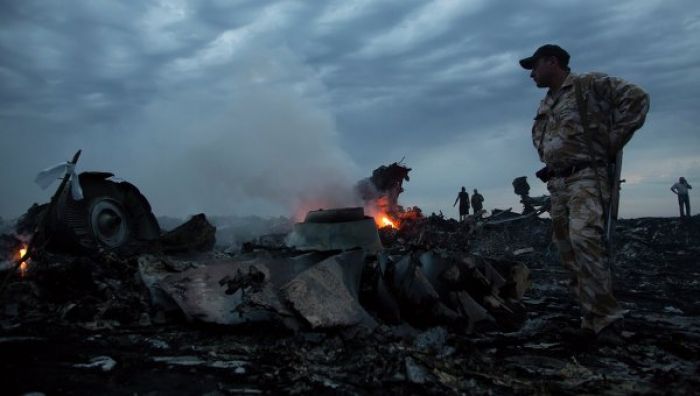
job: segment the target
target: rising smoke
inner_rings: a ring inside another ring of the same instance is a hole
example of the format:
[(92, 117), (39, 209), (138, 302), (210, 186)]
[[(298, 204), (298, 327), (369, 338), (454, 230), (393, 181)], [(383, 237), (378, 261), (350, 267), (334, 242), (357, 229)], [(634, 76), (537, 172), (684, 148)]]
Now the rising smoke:
[[(74, 149), (83, 148), (84, 154), (79, 170), (107, 170), (135, 184), (149, 200), (156, 215), (185, 216), (200, 212), (215, 215), (299, 216), (309, 209), (354, 205), (358, 202), (352, 188), (360, 172), (341, 146), (333, 115), (324, 106), (325, 89), (312, 70), (307, 69), (290, 51), (278, 48), (274, 51), (244, 51), (231, 61), (185, 67), (175, 64), (164, 69), (158, 95), (134, 114), (122, 114), (118, 128), (109, 128), (82, 141), (75, 139), (40, 149), (52, 153), (51, 157), (70, 158)], [(23, 187), (37, 192), (39, 188), (24, 180)], [(35, 162), (36, 171), (53, 163)], [(46, 202), (51, 195), (48, 191), (37, 194), (40, 198), (43, 194)], [(51, 150), (64, 150), (58, 154)]]
[(149, 115), (155, 124), (151, 138), (160, 153), (152, 158), (145, 157), (150, 163), (140, 179), (156, 210), (170, 214), (184, 214), (202, 211), (218, 214), (251, 214), (290, 215), (303, 209), (349, 205), (355, 202), (352, 187), (357, 173), (356, 166), (341, 148), (333, 117), (320, 103), (323, 93), (321, 85), (302, 72), (308, 72), (289, 55), (282, 62), (278, 52), (273, 59), (257, 53), (227, 78), (224, 73), (219, 93), (196, 89), (177, 93), (175, 101), (154, 104), (149, 110)]

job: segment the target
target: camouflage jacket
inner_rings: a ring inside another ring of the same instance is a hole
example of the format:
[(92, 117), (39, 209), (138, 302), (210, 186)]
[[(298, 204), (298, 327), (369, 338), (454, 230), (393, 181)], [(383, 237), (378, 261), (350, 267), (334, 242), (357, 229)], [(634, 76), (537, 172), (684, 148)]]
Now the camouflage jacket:
[(579, 162), (591, 161), (591, 153), (581, 120), (576, 98), (574, 80), (579, 80), (588, 114), (588, 125), (592, 138), (593, 150), (595, 154), (594, 160), (607, 160), (615, 155), (630, 139), (635, 131), (643, 125), (649, 106), (649, 97), (642, 89), (619, 78), (611, 77), (601, 73), (590, 73), (579, 75), (569, 73), (558, 92), (552, 95), (551, 90), (540, 103), (532, 130), (532, 138), (541, 160), (553, 169), (566, 167)]

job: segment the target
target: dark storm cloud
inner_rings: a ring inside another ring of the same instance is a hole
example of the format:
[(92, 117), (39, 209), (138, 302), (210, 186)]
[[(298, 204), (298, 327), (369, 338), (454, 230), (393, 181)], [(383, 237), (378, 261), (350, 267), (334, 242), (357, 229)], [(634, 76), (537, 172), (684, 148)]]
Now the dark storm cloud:
[[(3, 1), (0, 16), (0, 133), (2, 137), (0, 183), (15, 186), (1, 194), (0, 214), (17, 215), (33, 201), (49, 197), (30, 182), (37, 170), (69, 157), (76, 148), (85, 148), (81, 169), (110, 170), (140, 186), (160, 213), (184, 214), (202, 210), (217, 213), (287, 213), (311, 196), (340, 195), (329, 199), (339, 203), (348, 192), (338, 188), (366, 175), (378, 165), (406, 157), (414, 173), (403, 200), (429, 211), (446, 209), (460, 185), (479, 188), (487, 197), (486, 208), (518, 206), (509, 184), (513, 177), (532, 174), (539, 165), (529, 137), (532, 116), (543, 91), (537, 90), (517, 62), (545, 42), (557, 42), (571, 52), (573, 71), (603, 71), (640, 84), (653, 96), (647, 125), (635, 136), (626, 152), (627, 197), (624, 193), (623, 215), (673, 214), (675, 210), (663, 184), (671, 184), (681, 171), (691, 182), (700, 178), (697, 150), (699, 53), (700, 10), (694, 1), (584, 1), (345, 1), (254, 1), (55, 2)], [(665, 209), (657, 205), (666, 197), (670, 202)], [(543, 192), (543, 185), (532, 183), (536, 192)]]
[[(389, 161), (404, 154), (417, 163), (415, 172), (427, 173), (425, 184), (417, 174), (405, 197), (425, 201), (427, 196), (446, 196), (446, 184), (451, 182), (455, 191), (461, 183), (483, 186), (506, 185), (500, 190), (509, 195), (492, 205), (513, 205), (507, 181), (522, 174), (531, 174), (538, 166), (529, 138), (530, 121), (538, 100), (544, 92), (535, 90), (525, 71), (518, 68), (516, 60), (532, 53), (536, 47), (545, 42), (559, 42), (572, 53), (572, 66), (575, 71), (604, 71), (638, 83), (652, 94), (652, 106), (648, 126), (641, 131), (630, 146), (626, 170), (634, 180), (625, 189), (642, 191), (623, 208), (623, 215), (675, 213), (671, 197), (666, 208), (644, 204), (645, 196), (667, 194), (666, 190), (654, 185), (657, 179), (674, 180), (672, 169), (689, 174), (698, 175), (697, 161), (690, 160), (698, 148), (692, 124), (678, 121), (699, 118), (693, 114), (693, 98), (697, 98), (698, 54), (697, 50), (698, 8), (689, 3), (627, 2), (610, 5), (603, 2), (503, 2), (454, 16), (448, 27), (406, 46), (401, 37), (396, 37), (399, 50), (375, 52), (360, 58), (359, 65), (347, 61), (332, 74), (341, 82), (327, 84), (337, 89), (340, 128), (357, 131), (348, 142), (354, 157), (371, 160), (389, 152)], [(643, 149), (660, 143), (667, 147), (662, 158), (660, 151)], [(436, 166), (446, 155), (451, 160), (443, 169)], [(484, 148), (483, 142), (494, 138), (499, 142)], [(660, 162), (668, 165), (662, 175), (657, 170)]]

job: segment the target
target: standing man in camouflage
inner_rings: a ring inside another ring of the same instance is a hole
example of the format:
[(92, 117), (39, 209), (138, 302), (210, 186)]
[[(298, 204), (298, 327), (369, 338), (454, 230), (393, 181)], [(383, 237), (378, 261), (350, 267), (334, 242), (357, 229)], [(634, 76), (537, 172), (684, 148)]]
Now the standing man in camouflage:
[(551, 195), (552, 207), (553, 239), (558, 248), (561, 262), (571, 271), (571, 288), (581, 305), (582, 315), (581, 327), (585, 333), (601, 337), (601, 332), (615, 336), (620, 326), (612, 324), (622, 318), (625, 312), (614, 297), (604, 231), (606, 212), (610, 207), (610, 179), (607, 166), (630, 139), (635, 131), (643, 125), (649, 106), (649, 97), (642, 89), (621, 79), (599, 73), (573, 74), (568, 67), (570, 55), (559, 46), (548, 44), (538, 48), (532, 56), (520, 60), (520, 66), (531, 71), (530, 76), (539, 88), (549, 88), (539, 106), (532, 130), (533, 143), (545, 167), (537, 175), (546, 182)]

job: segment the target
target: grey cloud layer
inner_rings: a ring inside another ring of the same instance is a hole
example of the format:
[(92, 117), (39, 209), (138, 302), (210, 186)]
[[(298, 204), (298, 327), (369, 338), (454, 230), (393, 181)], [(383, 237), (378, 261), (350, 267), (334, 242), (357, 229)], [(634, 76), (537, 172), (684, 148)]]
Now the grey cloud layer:
[(634, 197), (627, 197), (622, 215), (675, 214), (672, 198), (667, 208), (659, 208), (660, 184), (678, 167), (690, 181), (700, 179), (700, 166), (692, 157), (699, 147), (696, 135), (699, 66), (700, 8), (694, 1), (585, 1), (354, 1), (317, 2), (283, 1), (54, 2), (4, 1), (0, 15), (0, 133), (2, 137), (0, 183), (15, 186), (0, 196), (0, 214), (17, 215), (33, 201), (48, 197), (30, 182), (37, 170), (66, 158), (79, 146), (85, 149), (83, 169), (108, 169), (140, 185), (160, 213), (182, 214), (200, 210), (222, 213), (286, 214), (311, 196), (332, 195), (333, 204), (343, 202), (349, 193), (342, 188), (380, 164), (406, 157), (415, 170), (404, 199), (429, 211), (445, 210), (460, 185), (480, 188), (487, 197), (487, 208), (518, 206), (509, 188), (512, 177), (533, 173), (538, 165), (529, 137), (532, 114), (543, 92), (537, 90), (516, 62), (544, 42), (558, 42), (571, 52), (574, 71), (606, 71), (642, 85), (653, 96), (648, 125), (633, 139), (626, 158)]

